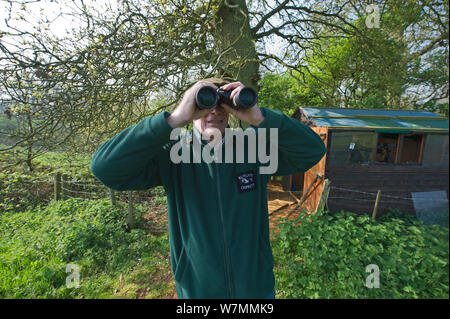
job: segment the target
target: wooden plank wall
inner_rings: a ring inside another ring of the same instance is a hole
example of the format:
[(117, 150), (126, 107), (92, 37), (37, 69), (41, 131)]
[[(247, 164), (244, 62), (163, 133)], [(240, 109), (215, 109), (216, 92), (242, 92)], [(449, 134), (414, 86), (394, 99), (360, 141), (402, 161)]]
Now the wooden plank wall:
[[(313, 185), (309, 193), (310, 193), (304, 203), (301, 207), (301, 209), (306, 209), (310, 212), (315, 212), (322, 192), (323, 186), (323, 182), (324, 178), (320, 178)], [(314, 180), (317, 174), (323, 177), (325, 176), (326, 154), (319, 162), (304, 174), (303, 192), (305, 192)], [(328, 133), (328, 127), (310, 127), (319, 135), (320, 135), (326, 146), (327, 145)]]
[[(411, 192), (419, 192), (445, 190), (448, 198), (449, 192), (449, 171), (448, 167), (424, 167), (416, 165), (409, 166), (388, 164), (384, 165), (355, 165), (337, 166), (333, 167), (327, 166), (325, 171), (325, 175), (331, 182), (331, 188), (328, 200), (328, 208), (332, 211), (344, 210), (357, 213), (364, 213), (371, 214), (374, 206), (377, 190), (382, 190), (377, 216), (379, 216), (386, 212), (389, 207), (395, 208), (406, 212), (415, 213), (413, 203), (411, 199)], [(357, 192), (354, 192), (337, 189), (340, 188), (349, 189)], [(358, 192), (362, 192), (373, 193), (369, 195)], [(392, 198), (387, 196), (401, 197), (399, 198)]]
[(302, 197), (302, 192), (300, 191), (295, 191), (290, 193), (287, 191), (283, 192), (275, 191), (267, 191), (268, 201), (277, 200), (281, 200), (286, 201), (295, 202), (295, 199), (292, 197), (294, 196), (299, 199)]

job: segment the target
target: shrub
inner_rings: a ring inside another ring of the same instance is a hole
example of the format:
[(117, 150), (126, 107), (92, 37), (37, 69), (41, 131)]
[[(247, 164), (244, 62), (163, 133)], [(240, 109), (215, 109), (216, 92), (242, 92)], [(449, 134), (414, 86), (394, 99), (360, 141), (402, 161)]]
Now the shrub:
[[(275, 271), (277, 279), (277, 295), (281, 298), (449, 298), (449, 274), (448, 263), (449, 239), (448, 228), (437, 226), (426, 226), (410, 218), (405, 221), (392, 214), (378, 220), (345, 212), (332, 215), (327, 212), (319, 212), (311, 216), (302, 216), (294, 221), (286, 221), (281, 225), (281, 229), (273, 243), (275, 262)], [(366, 267), (371, 264), (378, 265), (380, 272), (380, 287), (370, 289), (365, 286), (366, 278), (371, 274), (366, 272)]]

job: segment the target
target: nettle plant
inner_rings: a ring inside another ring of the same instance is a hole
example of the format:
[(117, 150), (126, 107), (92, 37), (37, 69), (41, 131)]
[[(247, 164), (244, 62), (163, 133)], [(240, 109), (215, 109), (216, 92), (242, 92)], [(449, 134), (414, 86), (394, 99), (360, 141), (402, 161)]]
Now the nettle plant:
[[(281, 298), (448, 298), (449, 277), (448, 262), (448, 228), (437, 226), (425, 226), (410, 216), (400, 219), (398, 214), (391, 213), (378, 220), (345, 212), (334, 214), (327, 212), (319, 212), (315, 215), (301, 216), (293, 221), (286, 221), (280, 225), (280, 230), (273, 242), (275, 261), (275, 271), (277, 279), (277, 295)], [(379, 288), (369, 288), (366, 284), (368, 279), (373, 273), (367, 271), (369, 265), (374, 265), (378, 270)]]

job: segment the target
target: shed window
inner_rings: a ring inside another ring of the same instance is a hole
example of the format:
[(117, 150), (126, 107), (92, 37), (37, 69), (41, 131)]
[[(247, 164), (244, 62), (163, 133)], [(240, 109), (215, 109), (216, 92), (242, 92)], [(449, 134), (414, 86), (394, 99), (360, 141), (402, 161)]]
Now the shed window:
[(421, 134), (403, 134), (383, 133), (379, 133), (377, 145), (377, 149), (376, 162), (381, 163), (411, 164), (420, 164), (422, 155), (424, 136)]
[(328, 155), (328, 165), (355, 164), (367, 164), (373, 161), (374, 148), (376, 139), (376, 134), (372, 132), (332, 132), (330, 149)]
[(376, 156), (376, 162), (389, 163), (394, 163), (396, 159), (397, 153), (397, 146), (399, 138), (399, 134), (384, 133), (380, 133), (378, 137)]
[(332, 132), (331, 143), (327, 156), (329, 165), (362, 164), (377, 163), (408, 164), (430, 166), (449, 166), (449, 136), (445, 134), (423, 134), (383, 133), (346, 131), (348, 132)]
[(426, 138), (424, 147), (423, 162), (424, 166), (449, 166), (449, 136), (441, 134), (429, 134)]

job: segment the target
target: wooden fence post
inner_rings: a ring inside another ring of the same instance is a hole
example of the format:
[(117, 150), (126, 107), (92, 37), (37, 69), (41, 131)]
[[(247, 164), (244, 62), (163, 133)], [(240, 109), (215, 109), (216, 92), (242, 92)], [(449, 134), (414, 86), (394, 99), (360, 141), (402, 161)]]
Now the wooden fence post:
[(132, 229), (133, 225), (133, 206), (132, 195), (132, 191), (128, 191), (128, 195), (129, 209), (129, 213), (128, 220), (129, 228)]
[(319, 211), (323, 210), (327, 202), (328, 197), (330, 189), (330, 182), (327, 178), (326, 180), (325, 178), (324, 183), (321, 196), (317, 207), (316, 212)]
[(375, 205), (373, 210), (372, 217), (374, 220), (376, 217), (376, 216), (378, 205), (379, 200), (381, 192), (381, 190), (378, 190), (377, 196), (376, 198)]
[(56, 201), (60, 200), (61, 196), (61, 174), (60, 172), (56, 172), (55, 176), (54, 187), (54, 197), (55, 201)]
[(116, 206), (116, 200), (114, 190), (113, 190), (110, 188), (109, 188), (111, 203), (114, 206)]

